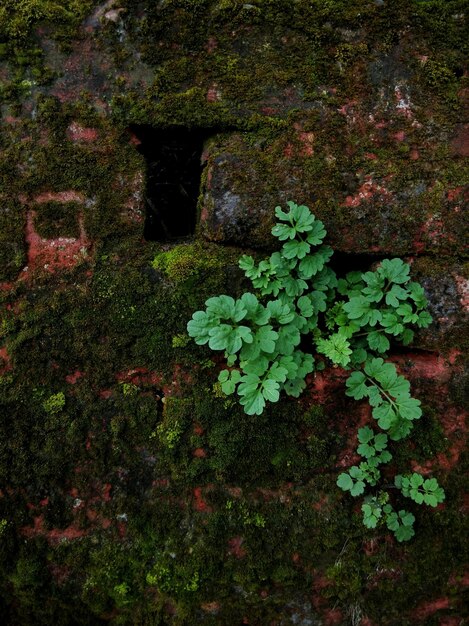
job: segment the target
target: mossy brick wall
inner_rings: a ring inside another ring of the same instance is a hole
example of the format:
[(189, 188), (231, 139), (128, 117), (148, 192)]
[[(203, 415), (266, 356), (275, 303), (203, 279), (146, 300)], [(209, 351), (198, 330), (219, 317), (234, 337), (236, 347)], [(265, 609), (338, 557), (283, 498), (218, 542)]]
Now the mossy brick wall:
[[(1, 617), (4, 624), (245, 624), (462, 625), (467, 617), (467, 457), (466, 442), (468, 265), (465, 158), (468, 152), (465, 2), (458, 0), (194, 0), (90, 1), (4, 0), (0, 8), (0, 86), (2, 122), (0, 133), (0, 294), (2, 306), (0, 352), (0, 475)], [(435, 322), (408, 349), (391, 354), (426, 408), (411, 440), (393, 448), (397, 471), (413, 469), (436, 476), (447, 492), (446, 502), (435, 510), (417, 512), (416, 538), (402, 546), (384, 531), (365, 530), (357, 505), (334, 485), (338, 473), (355, 462), (356, 427), (370, 419), (363, 407), (344, 396), (344, 372), (334, 368), (311, 377), (301, 400), (283, 400), (257, 418), (247, 417), (237, 405), (213, 392), (219, 363), (208, 350), (188, 342), (184, 326), (209, 295), (242, 293), (246, 286), (236, 263), (241, 252), (270, 250), (273, 208), (288, 198), (307, 203), (325, 223), (339, 270), (364, 268), (386, 256), (402, 256), (425, 288)], [(145, 124), (164, 129), (173, 125), (207, 130), (197, 229), (194, 239), (179, 244), (144, 241), (145, 164), (129, 127)]]

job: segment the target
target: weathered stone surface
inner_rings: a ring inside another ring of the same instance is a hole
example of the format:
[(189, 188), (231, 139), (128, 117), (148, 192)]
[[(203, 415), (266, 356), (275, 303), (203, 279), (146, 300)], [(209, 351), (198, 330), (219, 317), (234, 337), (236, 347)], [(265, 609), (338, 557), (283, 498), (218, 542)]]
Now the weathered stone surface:
[[(346, 155), (347, 146), (323, 145), (328, 124), (320, 121), (310, 127), (318, 129), (308, 134), (293, 127), (272, 141), (255, 144), (248, 136), (235, 135), (213, 142), (209, 149), (205, 193), (202, 200), (200, 233), (210, 241), (235, 243), (240, 246), (270, 248), (275, 240), (268, 234), (274, 222), (273, 207), (290, 199), (308, 205), (325, 224), (331, 244), (338, 252), (399, 255), (418, 254), (467, 254), (467, 230), (464, 226), (466, 219), (467, 195), (462, 187), (447, 189), (439, 181), (439, 166), (435, 165), (433, 172), (418, 173), (419, 168), (412, 165), (415, 155), (408, 151), (404, 161), (397, 164), (401, 172), (391, 173), (394, 165), (370, 153), (364, 153), (361, 166), (354, 171), (352, 163), (355, 159)], [(340, 120), (340, 113), (334, 113), (328, 123)], [(420, 146), (415, 142), (413, 150), (418, 151)]]
[[(462, 0), (297, 0), (227, 2), (219, 0), (5, 1), (0, 10), (0, 305), (0, 537), (3, 552), (0, 573), (0, 615), (4, 624), (279, 624), (329, 625), (463, 624), (468, 580), (462, 556), (467, 545), (467, 314), (468, 308), (466, 127), (467, 77), (464, 71), (465, 6)], [(208, 297), (222, 293), (237, 296), (247, 288), (236, 261), (242, 252), (272, 250), (273, 207), (290, 199), (306, 203), (326, 225), (338, 272), (367, 268), (384, 257), (403, 256), (425, 289), (434, 323), (407, 348), (395, 348), (389, 358), (409, 381), (424, 410), (411, 439), (391, 444), (393, 458), (389, 473), (414, 471), (437, 477), (446, 490), (446, 502), (427, 512), (392, 494), (395, 503), (416, 513), (416, 538), (403, 547), (386, 528), (364, 529), (359, 503), (337, 489), (337, 475), (357, 461), (357, 427), (374, 423), (368, 405), (345, 396), (345, 370), (329, 367), (308, 377), (306, 391), (298, 400), (285, 398), (254, 419), (213, 386), (223, 360), (186, 337), (186, 322)], [(153, 242), (143, 240), (148, 170), (135, 139), (147, 125), (157, 129), (186, 128), (204, 130), (205, 142), (196, 234), (182, 241)]]

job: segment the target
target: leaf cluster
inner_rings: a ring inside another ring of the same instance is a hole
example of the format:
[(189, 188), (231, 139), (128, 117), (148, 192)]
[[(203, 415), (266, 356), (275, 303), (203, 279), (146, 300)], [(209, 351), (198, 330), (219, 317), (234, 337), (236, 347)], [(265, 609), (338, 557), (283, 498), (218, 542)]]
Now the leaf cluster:
[[(278, 402), (281, 392), (297, 398), (305, 388), (307, 375), (323, 367), (325, 358), (334, 366), (351, 371), (346, 383), (346, 394), (354, 399), (368, 401), (372, 408), (372, 415), (382, 432), (375, 433), (369, 426), (359, 429), (357, 452), (363, 460), (338, 476), (337, 485), (355, 497), (376, 486), (381, 478), (380, 466), (390, 461), (393, 455), (387, 450), (388, 440), (399, 441), (410, 434), (414, 421), (422, 416), (421, 402), (411, 396), (409, 383), (392, 364), (384, 361), (393, 342), (412, 343), (415, 327), (426, 328), (433, 320), (426, 310), (427, 302), (422, 286), (410, 279), (410, 266), (398, 258), (382, 260), (373, 270), (363, 272), (351, 271), (341, 278), (328, 266), (333, 250), (323, 243), (327, 233), (323, 223), (312, 214), (308, 207), (288, 201), (286, 211), (279, 206), (274, 210), (277, 221), (271, 232), (281, 243), (280, 249), (259, 262), (249, 255), (240, 257), (239, 265), (254, 288), (236, 300), (227, 294), (209, 298), (204, 311), (196, 311), (187, 325), (188, 334), (199, 344), (224, 353), (226, 367), (219, 372), (218, 383), (225, 395), (236, 394), (247, 415), (261, 415), (268, 402)], [(371, 529), (384, 522), (400, 542), (413, 537), (414, 516), (404, 510), (393, 511), (387, 491), (382, 490), (376, 495), (367, 495), (362, 508), (364, 525)], [(396, 485), (405, 497), (434, 506), (444, 498), (444, 493), (434, 478), (425, 480), (415, 473), (411, 476), (396, 476)]]
[(346, 472), (341, 473), (337, 480), (337, 485), (345, 491), (350, 491), (351, 496), (357, 496), (364, 493), (366, 484), (371, 486), (375, 486), (380, 478), (380, 473), (379, 466), (384, 463), (388, 463), (392, 459), (392, 455), (387, 449), (388, 438), (386, 434), (382, 433), (375, 434), (373, 430), (369, 427), (359, 428), (358, 435), (359, 445), (356, 451), (365, 459), (357, 466), (353, 466)]
[(354, 371), (346, 381), (346, 395), (358, 400), (366, 397), (372, 407), (372, 415), (377, 421), (379, 427), (388, 431), (392, 440), (399, 440), (408, 435), (413, 426), (413, 421), (420, 418), (422, 413), (420, 400), (410, 397), (410, 384), (403, 376), (398, 374), (395, 366), (391, 363), (386, 363), (380, 356), (366, 361), (362, 371)]
[(415, 472), (408, 476), (397, 475), (395, 478), (395, 484), (401, 491), (404, 496), (410, 498), (418, 504), (425, 504), (434, 507), (445, 500), (445, 495), (444, 491), (439, 485), (435, 478), (426, 479), (418, 473)]
[(385, 524), (388, 529), (392, 531), (399, 542), (407, 541), (413, 537), (415, 533), (413, 526), (415, 519), (413, 514), (402, 509), (397, 512), (393, 509), (392, 505), (388, 503), (386, 498), (381, 493), (380, 497), (367, 497), (364, 504), (362, 505), (363, 521), (364, 525), (370, 529), (374, 529), (381, 523)]
[(236, 393), (247, 415), (261, 415), (267, 402), (277, 402), (282, 391), (296, 398), (306, 386), (305, 377), (314, 370), (314, 358), (312, 354), (303, 352), (299, 347), (302, 335), (309, 335), (317, 329), (319, 315), (326, 310), (328, 291), (336, 286), (337, 280), (334, 272), (325, 266), (332, 253), (331, 247), (322, 245), (326, 232), (323, 224), (304, 206), (289, 202), (288, 212), (276, 207), (276, 215), (280, 222), (271, 231), (283, 244), (280, 252), (273, 253), (269, 258), (256, 263), (253, 257), (245, 255), (241, 257), (239, 264), (256, 289), (256, 293), (247, 292), (236, 300), (226, 294), (206, 300), (206, 311), (196, 311), (187, 327), (188, 333), (199, 345), (208, 344), (211, 349), (223, 351), (229, 369), (222, 370), (218, 379), (225, 395)]
[[(351, 495), (355, 497), (363, 494), (367, 485), (375, 487), (381, 477), (379, 468), (381, 464), (388, 463), (392, 458), (391, 453), (386, 449), (388, 441), (387, 435), (383, 433), (376, 434), (370, 427), (359, 428), (358, 435), (359, 444), (356, 452), (365, 459), (357, 466), (353, 466), (338, 476), (337, 484), (343, 491), (349, 491)], [(389, 493), (381, 489), (376, 496), (366, 496), (362, 506), (363, 522), (366, 527), (372, 529), (376, 528), (378, 524), (385, 523), (388, 529), (394, 532), (396, 539), (400, 542), (410, 540), (414, 535), (413, 525), (416, 517), (403, 509), (396, 513), (389, 501)], [(415, 472), (408, 476), (395, 476), (395, 486), (400, 489), (403, 495), (412, 499), (418, 504), (425, 504), (434, 507), (445, 499), (444, 491), (435, 478), (425, 479), (419, 474)]]

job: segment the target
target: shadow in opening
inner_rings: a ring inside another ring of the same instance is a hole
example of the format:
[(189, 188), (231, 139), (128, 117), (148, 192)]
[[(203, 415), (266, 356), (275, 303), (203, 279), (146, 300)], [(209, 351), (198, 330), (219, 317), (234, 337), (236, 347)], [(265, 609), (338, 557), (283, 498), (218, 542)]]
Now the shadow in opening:
[(197, 215), (197, 205), (202, 171), (201, 158), (204, 141), (213, 133), (206, 130), (177, 127), (165, 129), (158, 129), (145, 125), (132, 125), (129, 129), (140, 142), (137, 149), (145, 157), (147, 169), (145, 198), (146, 214), (144, 229), (144, 238), (148, 241), (171, 241), (194, 235)]

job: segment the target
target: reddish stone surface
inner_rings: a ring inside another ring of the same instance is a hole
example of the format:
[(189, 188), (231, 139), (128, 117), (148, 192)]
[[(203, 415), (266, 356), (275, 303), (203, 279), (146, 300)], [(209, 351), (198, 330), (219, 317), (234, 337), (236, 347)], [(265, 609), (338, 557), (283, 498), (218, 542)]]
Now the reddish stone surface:
[(76, 371), (70, 374), (65, 377), (66, 382), (73, 385), (77, 383), (79, 379), (83, 377), (84, 373), (78, 370), (76, 370)]
[(196, 448), (192, 453), (195, 458), (204, 458), (207, 456), (207, 452), (202, 448)]
[(439, 419), (446, 437), (449, 442), (449, 448), (446, 452), (439, 453), (432, 459), (423, 464), (413, 463), (413, 470), (421, 473), (425, 475), (438, 470), (449, 471), (457, 466), (459, 460), (461, 455), (465, 450), (467, 445), (467, 412), (456, 408), (443, 406)]
[[(26, 242), (28, 246), (27, 257), (27, 266), (23, 270), (22, 278), (26, 278), (30, 272), (39, 269), (45, 270), (52, 273), (65, 269), (73, 267), (83, 260), (87, 259), (92, 247), (92, 245), (87, 236), (84, 229), (84, 222), (82, 214), (78, 217), (78, 221), (80, 229), (80, 238), (71, 238), (61, 237), (54, 239), (44, 239), (35, 231), (34, 220), (36, 215), (36, 211), (30, 210), (27, 215), (26, 236)], [(41, 200), (45, 202), (51, 198)]]
[(72, 524), (63, 529), (56, 529), (46, 530), (44, 527), (44, 515), (40, 515), (33, 518), (33, 527), (27, 526), (22, 527), (20, 531), (22, 535), (28, 538), (31, 538), (39, 536), (43, 536), (51, 543), (56, 543), (65, 540), (69, 541), (81, 538), (88, 534), (88, 531), (76, 527)]
[(9, 355), (6, 347), (0, 347), (0, 375), (2, 375), (8, 371), (12, 369), (12, 367), (10, 361), (10, 357)]
[(95, 142), (99, 136), (99, 132), (97, 129), (84, 127), (76, 122), (72, 122), (67, 129), (67, 136), (71, 141), (89, 143)]
[(207, 513), (212, 511), (212, 506), (208, 505), (203, 496), (203, 491), (202, 487), (195, 487), (193, 490), (193, 495), (194, 499), (193, 506), (196, 511)]
[(216, 83), (213, 83), (209, 88), (207, 92), (206, 98), (207, 102), (216, 102), (221, 100), (222, 96), (221, 92)]
[(430, 601), (424, 602), (412, 612), (413, 618), (421, 622), (426, 619), (427, 619), (436, 613), (440, 610), (444, 609), (448, 609), (450, 606), (450, 602), (449, 598), (445, 597), (441, 597)]
[(211, 601), (213, 602), (208, 602), (201, 604), (201, 608), (204, 612), (212, 614), (217, 614), (220, 610), (221, 606), (220, 602), (216, 601)]
[(391, 197), (391, 193), (385, 187), (373, 182), (371, 174), (370, 176), (365, 176), (365, 181), (359, 188), (357, 193), (352, 196), (350, 195), (346, 197), (344, 203), (340, 206), (349, 207), (359, 207), (363, 202), (370, 201), (373, 197), (378, 196), (379, 200), (382, 201), (389, 199)]
[(54, 192), (50, 191), (41, 193), (37, 195), (33, 198), (33, 202), (37, 204), (41, 204), (49, 202), (54, 202), (63, 203), (74, 202), (82, 204), (85, 202), (85, 197), (81, 192), (77, 192), (72, 190), (68, 190), (66, 191)]
[(237, 536), (232, 538), (228, 542), (228, 554), (238, 559), (241, 559), (245, 557), (247, 553), (245, 549), (242, 546), (244, 539), (242, 536)]
[(162, 378), (161, 374), (149, 370), (143, 367), (137, 367), (116, 374), (116, 380), (119, 382), (131, 383), (137, 386), (146, 385), (159, 386), (162, 382)]
[(461, 156), (465, 157), (469, 156), (469, 124), (465, 124), (458, 127), (457, 133), (450, 143), (455, 153)]

